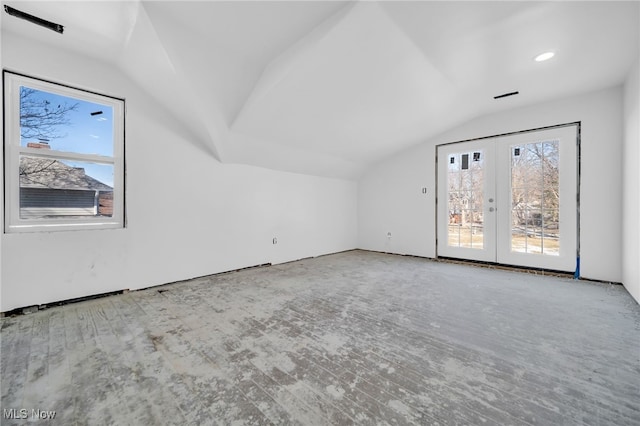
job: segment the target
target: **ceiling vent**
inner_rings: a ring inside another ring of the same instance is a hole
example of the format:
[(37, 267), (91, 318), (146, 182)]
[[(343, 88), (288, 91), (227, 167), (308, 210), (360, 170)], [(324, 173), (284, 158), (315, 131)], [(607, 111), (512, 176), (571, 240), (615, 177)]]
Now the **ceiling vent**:
[(54, 31), (61, 34), (63, 33), (64, 29), (63, 25), (57, 24), (18, 10), (7, 5), (4, 5), (4, 10), (10, 15), (19, 18), (46, 28)]
[(519, 91), (513, 91), (515, 92), (511, 92), (495, 96), (494, 95), (494, 99), (499, 99), (507, 97), (512, 96), (519, 94)]

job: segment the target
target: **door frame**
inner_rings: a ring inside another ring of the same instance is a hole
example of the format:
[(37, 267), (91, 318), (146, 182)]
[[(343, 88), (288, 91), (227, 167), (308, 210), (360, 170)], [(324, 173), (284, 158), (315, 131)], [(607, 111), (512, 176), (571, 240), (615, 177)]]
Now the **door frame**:
[[(445, 160), (438, 157), (438, 148), (443, 146), (489, 139), (495, 139), (505, 137), (574, 126), (576, 134), (575, 160), (576, 162), (575, 168), (576, 172), (575, 182), (576, 186), (575, 190), (576, 198), (576, 228), (575, 232), (576, 262), (574, 277), (579, 279), (580, 275), (580, 243), (581, 239), (580, 224), (580, 199), (581, 177), (581, 121), (576, 121), (559, 124), (517, 131), (461, 140), (438, 144), (434, 145), (435, 153), (435, 199), (435, 248), (436, 258), (451, 258), (440, 254), (438, 248), (439, 221), (442, 219), (438, 213), (440, 207), (439, 203), (443, 202), (447, 203), (447, 200), (440, 200), (439, 195), (441, 182), (439, 182), (439, 172), (440, 162)], [(551, 269), (532, 266), (503, 264), (505, 265), (530, 269), (556, 271), (559, 269)], [(478, 262), (472, 259), (454, 258), (458, 260), (473, 262)], [(483, 263), (494, 264), (501, 264), (501, 263), (489, 261), (479, 261)]]

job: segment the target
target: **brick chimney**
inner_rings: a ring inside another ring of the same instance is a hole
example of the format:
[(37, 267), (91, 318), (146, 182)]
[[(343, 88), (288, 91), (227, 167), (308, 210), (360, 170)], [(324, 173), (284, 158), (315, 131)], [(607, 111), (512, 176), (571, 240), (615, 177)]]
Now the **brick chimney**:
[(47, 149), (51, 149), (51, 148), (48, 142), (44, 142), (40, 141), (42, 142), (28, 142), (27, 145), (28, 148)]

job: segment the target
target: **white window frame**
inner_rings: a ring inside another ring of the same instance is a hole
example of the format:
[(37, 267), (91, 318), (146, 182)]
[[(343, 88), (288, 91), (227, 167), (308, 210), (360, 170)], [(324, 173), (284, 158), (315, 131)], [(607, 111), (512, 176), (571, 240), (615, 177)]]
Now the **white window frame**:
[[(87, 91), (11, 72), (4, 70), (3, 74), (4, 86), (4, 203), (5, 218), (4, 233), (12, 233), (49, 231), (61, 231), (91, 229), (116, 229), (125, 227), (125, 188), (124, 137), (125, 104), (123, 99)], [(20, 218), (20, 193), (19, 164), (21, 155), (62, 160), (70, 160), (112, 165), (114, 173), (113, 192), (113, 213), (111, 217), (89, 216), (81, 218), (66, 218), (62, 216), (54, 218)], [(32, 148), (21, 146), (20, 127), (20, 86), (25, 86), (38, 90), (91, 102), (99, 103), (113, 108), (113, 156), (108, 156)]]

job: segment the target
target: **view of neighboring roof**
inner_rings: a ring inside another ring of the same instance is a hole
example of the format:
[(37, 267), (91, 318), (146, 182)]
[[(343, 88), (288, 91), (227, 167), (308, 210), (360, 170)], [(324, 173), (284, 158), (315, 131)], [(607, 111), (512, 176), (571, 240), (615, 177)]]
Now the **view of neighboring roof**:
[(87, 175), (84, 169), (70, 166), (58, 160), (49, 158), (29, 157), (21, 157), (19, 169), (20, 177), (20, 188), (45, 188), (56, 189), (79, 190), (113, 191), (113, 188)]

